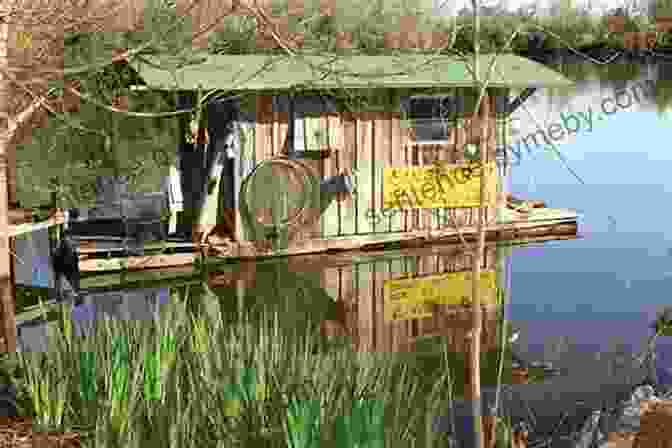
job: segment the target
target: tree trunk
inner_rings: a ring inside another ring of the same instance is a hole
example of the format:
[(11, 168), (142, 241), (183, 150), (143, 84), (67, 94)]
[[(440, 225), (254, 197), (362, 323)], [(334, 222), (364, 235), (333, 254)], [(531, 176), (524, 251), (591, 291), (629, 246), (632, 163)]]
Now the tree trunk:
[[(0, 349), (4, 352), (16, 352), (16, 328), (14, 290), (11, 279), (10, 241), (8, 235), (9, 228), (8, 211), (8, 154), (10, 150), (10, 144), (8, 113), (11, 88), (8, 80), (0, 72), (0, 303), (2, 323), (0, 338)], [(9, 64), (8, 57), (9, 24), (0, 22), (0, 67), (7, 68)]]
[[(478, 241), (477, 248), (473, 255), (472, 290), (472, 330), (470, 336), (470, 365), (471, 377), (470, 398), (473, 402), (474, 434), (475, 448), (482, 448), (484, 443), (483, 436), (481, 414), (482, 416), (480, 374), (480, 350), (482, 323), (479, 286), (482, 261), (485, 243), (484, 218), (484, 193), (486, 184), (485, 177), (486, 173), (485, 164), (487, 152), (487, 136), (483, 134), (478, 143), (481, 159), (480, 201), (478, 224)], [(472, 0), (474, 12), (474, 81), (480, 92), (481, 88), (478, 58), (480, 47), (479, 43), (480, 35), (479, 0)], [(487, 128), (488, 113), (480, 121), (482, 125), (481, 133)], [(490, 112), (481, 103), (480, 110), (474, 110), (474, 118), (477, 113)], [(477, 102), (476, 109), (478, 107), (481, 101)]]

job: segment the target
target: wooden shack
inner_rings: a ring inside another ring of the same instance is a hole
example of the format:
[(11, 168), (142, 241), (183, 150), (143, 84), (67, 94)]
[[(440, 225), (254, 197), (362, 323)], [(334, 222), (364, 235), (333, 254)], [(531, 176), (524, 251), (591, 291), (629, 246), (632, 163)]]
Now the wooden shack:
[[(255, 242), (253, 252), (235, 251), (231, 255), (252, 256), (279, 251), (298, 253), (347, 247), (353, 240), (391, 241), (413, 233), (436, 231), (455, 234), (454, 222), (467, 233), (474, 231), (480, 197), (479, 174), (488, 171), (487, 224), (489, 231), (504, 222), (497, 212), (503, 208), (508, 168), (505, 155), (497, 149), (506, 146), (510, 114), (539, 87), (571, 86), (571, 81), (538, 63), (508, 53), (499, 56), (478, 115), (472, 115), (478, 95), (465, 62), (454, 57), (415, 54), (402, 56), (304, 56), (293, 58), (274, 55), (206, 55), (201, 63), (168, 70), (159, 64), (133, 63), (145, 85), (141, 88), (174, 92), (180, 108), (195, 106), (197, 95), (216, 97), (208, 105), (207, 133), (200, 130), (195, 141), (188, 142), (190, 122), (187, 114), (179, 118), (184, 140), (178, 143), (178, 154), (183, 157), (175, 173), (186, 173), (196, 169), (184, 162), (200, 144), (203, 152), (193, 158), (199, 166), (228, 136), (217, 128), (225, 126), (229, 112), (221, 112), (223, 103), (238, 109), (235, 143), (230, 145), (220, 176), (211, 180), (221, 194), (217, 223), (240, 248), (245, 242)], [(198, 202), (199, 186), (185, 183), (187, 177), (193, 181), (198, 176), (182, 176), (177, 196), (183, 201), (181, 227), (189, 228), (194, 218), (188, 213)], [(487, 149), (486, 168), (475, 165), (480, 157), (472, 151), (479, 142)], [(484, 79), (494, 55), (481, 55), (480, 65)], [(523, 91), (513, 99), (512, 89)]]

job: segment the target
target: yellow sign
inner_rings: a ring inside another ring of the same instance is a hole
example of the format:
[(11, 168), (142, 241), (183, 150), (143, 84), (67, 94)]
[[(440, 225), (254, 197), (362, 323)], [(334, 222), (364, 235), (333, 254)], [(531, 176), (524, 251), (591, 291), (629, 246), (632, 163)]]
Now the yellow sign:
[(22, 49), (28, 49), (32, 48), (32, 33), (25, 31), (18, 31), (17, 34), (17, 46)]
[(384, 321), (395, 321), (416, 319), (420, 319), (430, 317), (434, 314), (432, 310), (433, 304), (431, 303), (422, 303), (390, 302), (386, 302), (384, 308)]
[[(480, 181), (483, 168), (479, 163), (469, 163), (467, 164), (455, 164), (384, 168), (384, 207), (390, 209), (421, 209), (471, 207), (480, 207)], [(484, 203), (489, 206), (496, 206), (497, 175), (495, 163), (489, 163), (486, 167), (487, 171), (486, 197)]]
[[(471, 272), (458, 272), (452, 273), (435, 275), (419, 278), (407, 278), (384, 281), (384, 321), (390, 321), (416, 319), (431, 317), (433, 305), (470, 305), (472, 293)], [(481, 272), (480, 284), (481, 304), (497, 304), (496, 272), (492, 271)]]

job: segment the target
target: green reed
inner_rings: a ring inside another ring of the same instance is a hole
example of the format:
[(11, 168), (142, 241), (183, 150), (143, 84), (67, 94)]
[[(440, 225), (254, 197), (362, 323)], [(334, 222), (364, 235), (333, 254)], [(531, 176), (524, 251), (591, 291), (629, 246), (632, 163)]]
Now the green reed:
[(122, 433), (125, 431), (128, 421), (129, 368), (129, 360), (128, 341), (125, 334), (114, 336), (112, 350), (112, 364), (110, 396), (111, 408), (111, 422), (116, 431)]
[(350, 448), (384, 448), (384, 422), (383, 418), (384, 406), (380, 400), (360, 400), (353, 402), (351, 414), (339, 417), (336, 427), (337, 443), (339, 447)]
[(162, 384), (165, 379), (167, 370), (171, 367), (176, 355), (176, 341), (173, 335), (168, 334), (161, 336), (159, 349), (155, 351), (149, 351), (145, 352), (144, 367), (144, 387), (145, 399), (149, 401), (153, 400), (158, 401), (162, 401)]
[(286, 422), (287, 428), (286, 438), (288, 448), (318, 448), (320, 440), (320, 402), (317, 400), (304, 400), (302, 401), (291, 399), (287, 411), (287, 418)]

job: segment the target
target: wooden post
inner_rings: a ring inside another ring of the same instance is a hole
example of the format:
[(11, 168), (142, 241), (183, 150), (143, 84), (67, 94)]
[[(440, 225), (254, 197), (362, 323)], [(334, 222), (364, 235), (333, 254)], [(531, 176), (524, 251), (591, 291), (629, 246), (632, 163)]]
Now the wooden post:
[(7, 161), (8, 191), (8, 204), (9, 208), (18, 208), (19, 206), (17, 199), (17, 186), (16, 163), (16, 146), (14, 141), (7, 141)]
[[(56, 225), (48, 229), (50, 253), (50, 257), (54, 257), (53, 256), (58, 247), (61, 236), (61, 225)], [(63, 297), (63, 290), (62, 277), (54, 272), (54, 285), (56, 296), (59, 300)], [(50, 206), (51, 210), (57, 210), (57, 199), (58, 195), (57, 191), (52, 191), (50, 195)]]

